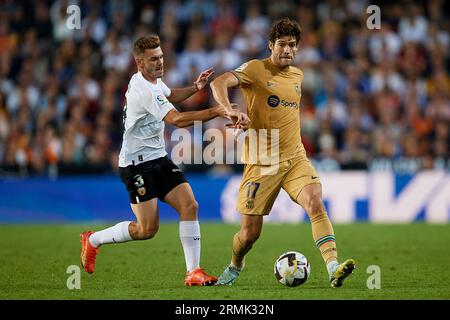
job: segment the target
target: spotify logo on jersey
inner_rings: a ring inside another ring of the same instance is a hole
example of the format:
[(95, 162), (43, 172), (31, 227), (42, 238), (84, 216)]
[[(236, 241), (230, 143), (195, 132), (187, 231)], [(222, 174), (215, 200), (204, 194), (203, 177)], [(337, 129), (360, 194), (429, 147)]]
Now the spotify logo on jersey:
[(271, 95), (270, 97), (269, 95), (267, 102), (270, 107), (274, 108), (278, 106), (280, 102), (280, 101), (279, 97), (275, 95)]

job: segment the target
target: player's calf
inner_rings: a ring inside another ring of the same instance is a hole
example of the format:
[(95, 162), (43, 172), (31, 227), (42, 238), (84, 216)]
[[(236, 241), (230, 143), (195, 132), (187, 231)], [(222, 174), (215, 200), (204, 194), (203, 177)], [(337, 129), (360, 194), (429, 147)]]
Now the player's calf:
[(159, 229), (159, 225), (146, 227), (135, 225), (137, 227), (133, 228), (130, 228), (130, 234), (133, 240), (145, 240), (153, 238), (157, 233)]

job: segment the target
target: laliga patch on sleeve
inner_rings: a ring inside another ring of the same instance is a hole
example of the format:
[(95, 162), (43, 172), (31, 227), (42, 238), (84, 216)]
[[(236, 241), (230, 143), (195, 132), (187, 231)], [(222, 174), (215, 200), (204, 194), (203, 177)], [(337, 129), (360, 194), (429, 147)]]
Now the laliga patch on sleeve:
[(167, 103), (168, 103), (168, 101), (166, 97), (162, 95), (157, 95), (156, 98), (157, 101), (160, 106), (162, 106)]
[(242, 65), (235, 69), (235, 71), (240, 72), (242, 72), (248, 65), (248, 63), (243, 63)]

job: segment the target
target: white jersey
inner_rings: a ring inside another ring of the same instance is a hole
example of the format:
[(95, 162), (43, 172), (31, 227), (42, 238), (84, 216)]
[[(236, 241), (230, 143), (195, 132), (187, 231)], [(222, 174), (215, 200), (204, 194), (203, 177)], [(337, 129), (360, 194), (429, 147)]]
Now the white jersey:
[(132, 164), (136, 165), (143, 162), (163, 157), (167, 155), (165, 148), (164, 135), (164, 123), (163, 119), (169, 111), (175, 107), (166, 98), (171, 92), (161, 79), (157, 79), (157, 83), (153, 84), (144, 78), (141, 72), (137, 72), (131, 77), (126, 94), (126, 104), (124, 107), (124, 129), (123, 140), (119, 158), (119, 167), (125, 167)]

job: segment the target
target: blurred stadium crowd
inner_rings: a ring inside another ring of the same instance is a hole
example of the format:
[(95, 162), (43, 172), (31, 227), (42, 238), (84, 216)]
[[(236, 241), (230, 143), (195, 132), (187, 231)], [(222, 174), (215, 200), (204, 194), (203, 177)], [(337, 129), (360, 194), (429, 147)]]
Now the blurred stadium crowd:
[[(136, 69), (131, 53), (132, 42), (139, 36), (155, 32), (162, 37), (165, 63), (165, 82), (171, 87), (190, 86), (201, 71), (212, 66), (217, 75), (237, 67), (248, 59), (268, 57), (267, 43), (270, 24), (281, 17), (288, 16), (300, 22), (303, 32), (296, 63), (304, 72), (301, 106), (302, 138), (308, 153), (320, 170), (371, 169), (395, 169), (406, 171), (449, 167), (450, 124), (450, 36), (449, 5), (445, 0), (382, 2), (370, 2), (365, 0), (287, 1), (188, 0), (146, 1), (97, 0), (83, 1), (18, 1), (6, 0), (0, 2), (0, 174), (36, 175), (109, 172), (116, 169), (122, 134), (122, 109), (128, 80)], [(181, 110), (199, 110), (215, 104), (208, 88), (176, 106)], [(81, 30), (71, 30), (66, 26), (68, 4), (78, 4), (81, 10)], [(366, 25), (369, 4), (378, 4), (381, 9), (381, 29), (370, 30)], [(240, 166), (218, 165), (185, 166), (186, 171), (196, 170), (220, 173), (239, 170)], [(223, 128), (225, 121), (213, 120), (203, 128)], [(234, 100), (241, 108), (245, 108), (239, 90), (233, 90)], [(168, 153), (178, 141), (168, 141)], [(167, 126), (167, 140), (175, 128)]]

